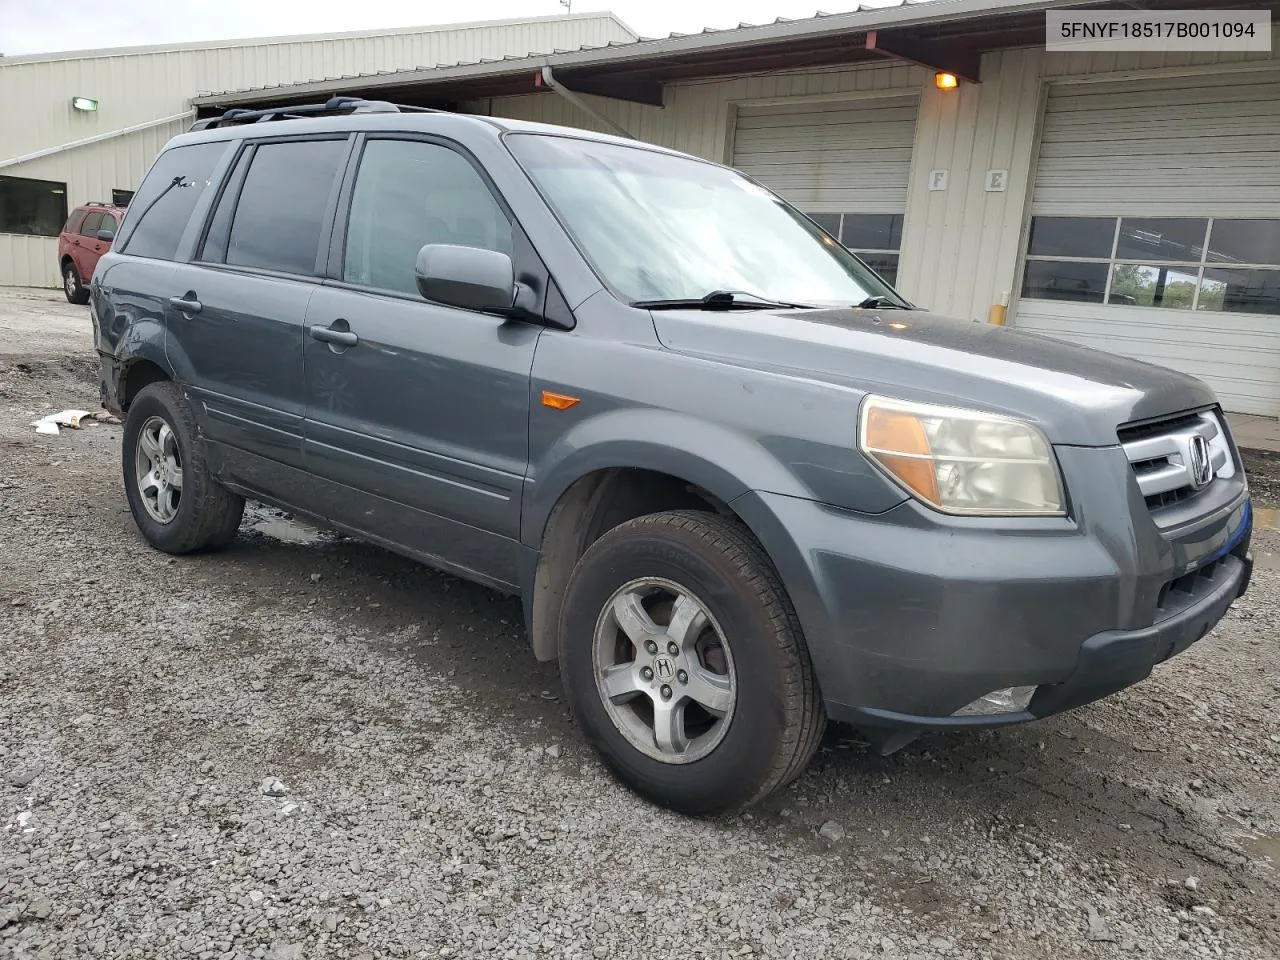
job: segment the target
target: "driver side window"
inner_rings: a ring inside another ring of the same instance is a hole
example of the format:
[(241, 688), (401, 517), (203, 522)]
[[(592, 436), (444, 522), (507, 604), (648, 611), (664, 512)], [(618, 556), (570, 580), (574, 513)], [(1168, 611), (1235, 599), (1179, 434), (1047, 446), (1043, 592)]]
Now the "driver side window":
[(481, 176), (462, 154), (440, 144), (406, 140), (370, 139), (365, 146), (353, 190), (345, 244), (343, 280), (358, 285), (411, 294), (417, 293), (414, 269), (419, 249), (426, 244), (449, 244), (478, 247), (512, 255), (512, 226)]

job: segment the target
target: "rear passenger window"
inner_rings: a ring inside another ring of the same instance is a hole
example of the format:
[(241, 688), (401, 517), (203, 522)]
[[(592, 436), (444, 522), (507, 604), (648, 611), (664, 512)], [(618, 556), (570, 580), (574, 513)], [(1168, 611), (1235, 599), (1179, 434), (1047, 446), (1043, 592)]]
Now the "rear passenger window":
[(208, 188), (212, 172), (230, 144), (224, 140), (175, 147), (161, 154), (152, 167), (131, 202), (131, 231), (125, 241), (124, 253), (136, 256), (168, 260), (175, 259), (178, 246), (192, 213), (204, 190)]
[(244, 171), (252, 154), (252, 150), (245, 150), (240, 155), (230, 175), (226, 179), (224, 188), (208, 230), (201, 252), (198, 259), (221, 264), (225, 260), (232, 219), (242, 180)]
[(240, 193), (231, 225), (225, 261), (229, 264), (306, 275), (314, 275), (326, 208), (346, 149), (345, 139), (262, 144), (254, 153)]
[(482, 177), (463, 155), (442, 145), (418, 141), (372, 139), (366, 144), (354, 187), (346, 239), (343, 279), (350, 283), (416, 295), (415, 265), (419, 249), (426, 244), (458, 244), (512, 254), (512, 226)]

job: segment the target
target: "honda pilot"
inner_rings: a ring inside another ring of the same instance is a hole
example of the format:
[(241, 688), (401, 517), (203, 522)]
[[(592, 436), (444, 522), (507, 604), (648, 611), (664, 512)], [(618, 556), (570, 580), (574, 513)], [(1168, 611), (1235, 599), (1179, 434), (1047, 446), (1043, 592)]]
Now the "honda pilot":
[(217, 548), (234, 539), (248, 497), (520, 598), (534, 658), (556, 661), (580, 729), (622, 780), (653, 801), (696, 815), (738, 808), (778, 790), (806, 769), (829, 718), (858, 726), (886, 753), (924, 732), (1019, 724), (1078, 707), (1133, 684), (1207, 634), (1250, 583), (1251, 506), (1245, 475), (1217, 399), (1205, 384), (1181, 373), (998, 326), (942, 317), (915, 307), (818, 225), (757, 182), (729, 168), (657, 147), (586, 131), (353, 100), (228, 113), (172, 140), (156, 160), (91, 283), (104, 406), (125, 418), (121, 464), (129, 505), (143, 538), (171, 555)]

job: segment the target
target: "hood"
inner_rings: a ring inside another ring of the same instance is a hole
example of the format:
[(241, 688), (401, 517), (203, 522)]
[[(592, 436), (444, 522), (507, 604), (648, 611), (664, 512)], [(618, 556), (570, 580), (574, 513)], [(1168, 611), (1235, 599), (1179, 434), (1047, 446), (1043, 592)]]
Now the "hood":
[(1017, 330), (916, 311), (834, 308), (796, 311), (652, 311), (655, 328), (663, 345), (674, 351), (827, 382), (865, 392), (903, 399), (968, 407), (1035, 421), (1052, 443), (1087, 446), (1115, 445), (1118, 425), (1214, 404), (1213, 392), (1199, 380), (1165, 368)]

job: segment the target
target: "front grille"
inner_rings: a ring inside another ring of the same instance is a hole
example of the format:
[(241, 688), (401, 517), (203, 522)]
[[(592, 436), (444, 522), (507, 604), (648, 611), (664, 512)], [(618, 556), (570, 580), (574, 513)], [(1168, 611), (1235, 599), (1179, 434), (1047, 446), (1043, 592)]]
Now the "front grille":
[(1161, 587), (1158, 597), (1156, 623), (1160, 622), (1192, 606), (1215, 588), (1220, 574), (1229, 562), (1227, 557), (1220, 557), (1182, 576), (1169, 581)]
[(1192, 499), (1210, 487), (1214, 479), (1234, 476), (1235, 465), (1228, 438), (1215, 411), (1182, 414), (1152, 422), (1123, 426), (1117, 432), (1148, 508), (1157, 510)]
[(1119, 438), (1122, 444), (1127, 444), (1133, 441), (1180, 431), (1199, 425), (1203, 415), (1199, 413), (1190, 413), (1150, 422), (1133, 425), (1124, 426), (1118, 429)]

